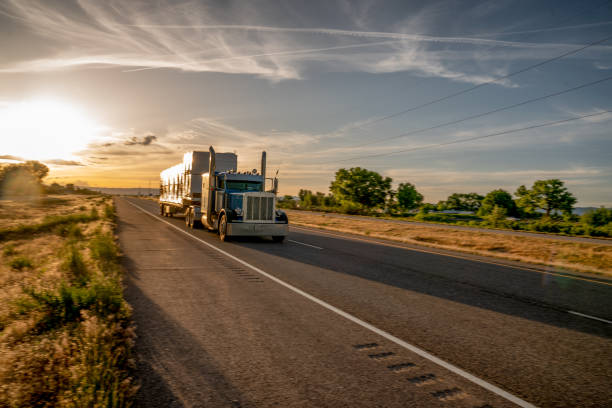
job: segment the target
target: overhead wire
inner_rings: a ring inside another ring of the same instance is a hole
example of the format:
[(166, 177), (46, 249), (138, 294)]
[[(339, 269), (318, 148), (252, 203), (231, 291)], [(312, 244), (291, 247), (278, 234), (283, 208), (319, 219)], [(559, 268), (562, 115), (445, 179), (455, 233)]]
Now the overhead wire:
[(357, 145), (351, 146), (348, 148), (356, 148), (400, 138), (416, 134), (467, 121), (511, 109), (531, 103), (557, 96), (591, 86), (608, 81), (612, 79), (612, 75), (604, 78), (560, 91), (527, 100), (517, 103), (492, 110), (436, 125), (403, 133), (389, 137), (378, 139)]
[(440, 147), (449, 145), (463, 143), (488, 138), (539, 128), (546, 127), (578, 120), (588, 118), (600, 116), (608, 113), (612, 113), (612, 110), (606, 110), (598, 112), (560, 120), (519, 128), (507, 130), (489, 134), (439, 143), (420, 146), (406, 149), (398, 150), (391, 152), (358, 156), (346, 159), (335, 160), (334, 162), (343, 162), (367, 158), (380, 157), (415, 151)]
[(462, 95), (491, 84), (510, 78), (514, 76), (531, 70), (580, 52), (591, 47), (601, 44), (612, 39), (612, 35), (606, 37), (571, 50), (561, 54), (529, 66), (525, 67), (513, 72), (462, 90), (412, 107), (407, 109), (375, 119), (368, 121), (359, 124), (345, 129), (344, 132), (368, 126), (412, 112), (437, 103)]

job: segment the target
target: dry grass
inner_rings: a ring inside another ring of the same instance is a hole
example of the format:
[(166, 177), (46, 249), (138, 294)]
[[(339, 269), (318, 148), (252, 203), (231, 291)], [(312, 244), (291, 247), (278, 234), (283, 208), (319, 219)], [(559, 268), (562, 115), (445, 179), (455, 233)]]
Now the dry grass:
[[(39, 406), (44, 407), (128, 407), (136, 389), (129, 375), (131, 360), (130, 356), (134, 335), (129, 318), (130, 310), (122, 295), (121, 272), (117, 259), (118, 249), (113, 237), (114, 215), (111, 199), (100, 196), (65, 195), (26, 203), (0, 201), (0, 231), (13, 231), (0, 240), (0, 375), (0, 406), (13, 407)], [(49, 219), (57, 221), (49, 227)]]
[(494, 233), (469, 231), (456, 229), (440, 228), (434, 225), (430, 226), (385, 223), (374, 220), (332, 217), (321, 214), (316, 214), (297, 211), (288, 211), (291, 224), (351, 233), (406, 243), (465, 252), (481, 255), (550, 266), (563, 269), (609, 275), (612, 276), (612, 246), (608, 245), (552, 240), (545, 237), (532, 237), (505, 235)]

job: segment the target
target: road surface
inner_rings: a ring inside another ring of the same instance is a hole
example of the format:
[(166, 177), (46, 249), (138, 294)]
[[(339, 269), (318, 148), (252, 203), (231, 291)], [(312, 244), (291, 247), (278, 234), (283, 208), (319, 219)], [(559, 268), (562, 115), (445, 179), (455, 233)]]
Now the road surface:
[(137, 331), (138, 373), (142, 382), (136, 405), (143, 407), (505, 407), (518, 406), (563, 407), (603, 407), (612, 404), (612, 321), (612, 281), (567, 277), (537, 271), (386, 245), (336, 234), (293, 228), (283, 245), (264, 239), (240, 239), (223, 244), (213, 232), (186, 229), (182, 219), (160, 218), (156, 202), (118, 197), (119, 237), (127, 269), (126, 296), (133, 308)]
[(289, 215), (293, 212), (297, 213), (301, 212), (319, 215), (325, 214), (326, 217), (353, 219), (388, 223), (405, 224), (411, 225), (433, 227), (447, 229), (464, 230), (505, 235), (509, 235), (550, 239), (555, 240), (587, 243), (603, 245), (612, 245), (612, 239), (603, 237), (599, 238), (595, 237), (568, 236), (557, 234), (552, 234), (524, 231), (519, 231), (498, 229), (484, 228), (430, 222), (413, 221), (362, 216), (332, 213), (326, 213), (303, 210), (287, 210)]

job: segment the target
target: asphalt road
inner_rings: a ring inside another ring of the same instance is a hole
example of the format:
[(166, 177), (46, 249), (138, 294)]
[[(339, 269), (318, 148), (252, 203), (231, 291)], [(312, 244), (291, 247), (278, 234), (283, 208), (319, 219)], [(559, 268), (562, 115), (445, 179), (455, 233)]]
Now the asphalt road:
[(543, 407), (602, 407), (612, 405), (612, 323), (612, 283), (484, 262), (465, 256), (453, 257), (335, 234), (294, 228), (283, 245), (264, 239), (239, 239), (223, 244), (212, 232), (186, 229), (182, 219), (159, 218), (156, 202), (118, 197), (119, 236), (127, 269), (126, 295), (134, 310), (137, 332), (138, 373), (142, 382), (137, 405), (143, 407), (437, 407), (501, 407), (532, 404)]
[[(388, 223), (404, 224), (422, 226), (433, 227), (445, 229), (452, 229), (491, 233), (495, 234), (521, 236), (527, 237), (544, 238), (555, 240), (576, 242), (591, 243), (602, 245), (612, 245), (612, 239), (608, 238), (596, 238), (573, 236), (568, 236), (557, 234), (550, 234), (534, 232), (484, 228), (428, 222), (413, 221), (381, 218), (342, 214), (330, 213), (325, 213), (325, 216), (337, 218), (356, 219), (379, 222)], [(301, 212), (320, 215), (324, 213), (304, 210), (289, 210), (288, 213), (294, 212)]]

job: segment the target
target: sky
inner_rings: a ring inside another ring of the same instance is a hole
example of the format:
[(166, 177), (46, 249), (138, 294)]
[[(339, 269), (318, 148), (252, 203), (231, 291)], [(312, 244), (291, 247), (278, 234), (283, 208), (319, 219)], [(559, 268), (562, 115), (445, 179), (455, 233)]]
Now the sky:
[[(612, 15), (611, 0), (575, 1), (486, 0), (482, 1), (110, 1), (1, 0), (0, 13), (0, 161), (37, 160), (45, 162), (52, 170), (46, 181), (102, 187), (155, 187), (161, 170), (179, 162), (187, 150), (207, 150), (210, 144), (218, 151), (237, 152), (240, 169), (257, 169), (261, 150), (267, 150), (268, 173), (279, 171), (280, 193), (295, 195), (300, 188), (326, 192), (338, 168), (363, 167), (393, 178), (395, 184), (411, 181), (430, 203), (456, 192), (487, 192), (500, 187), (512, 192), (539, 179), (560, 178), (578, 199), (578, 206), (612, 206), (612, 114), (606, 112), (612, 109), (612, 38)], [(587, 115), (584, 119), (559, 122)]]

